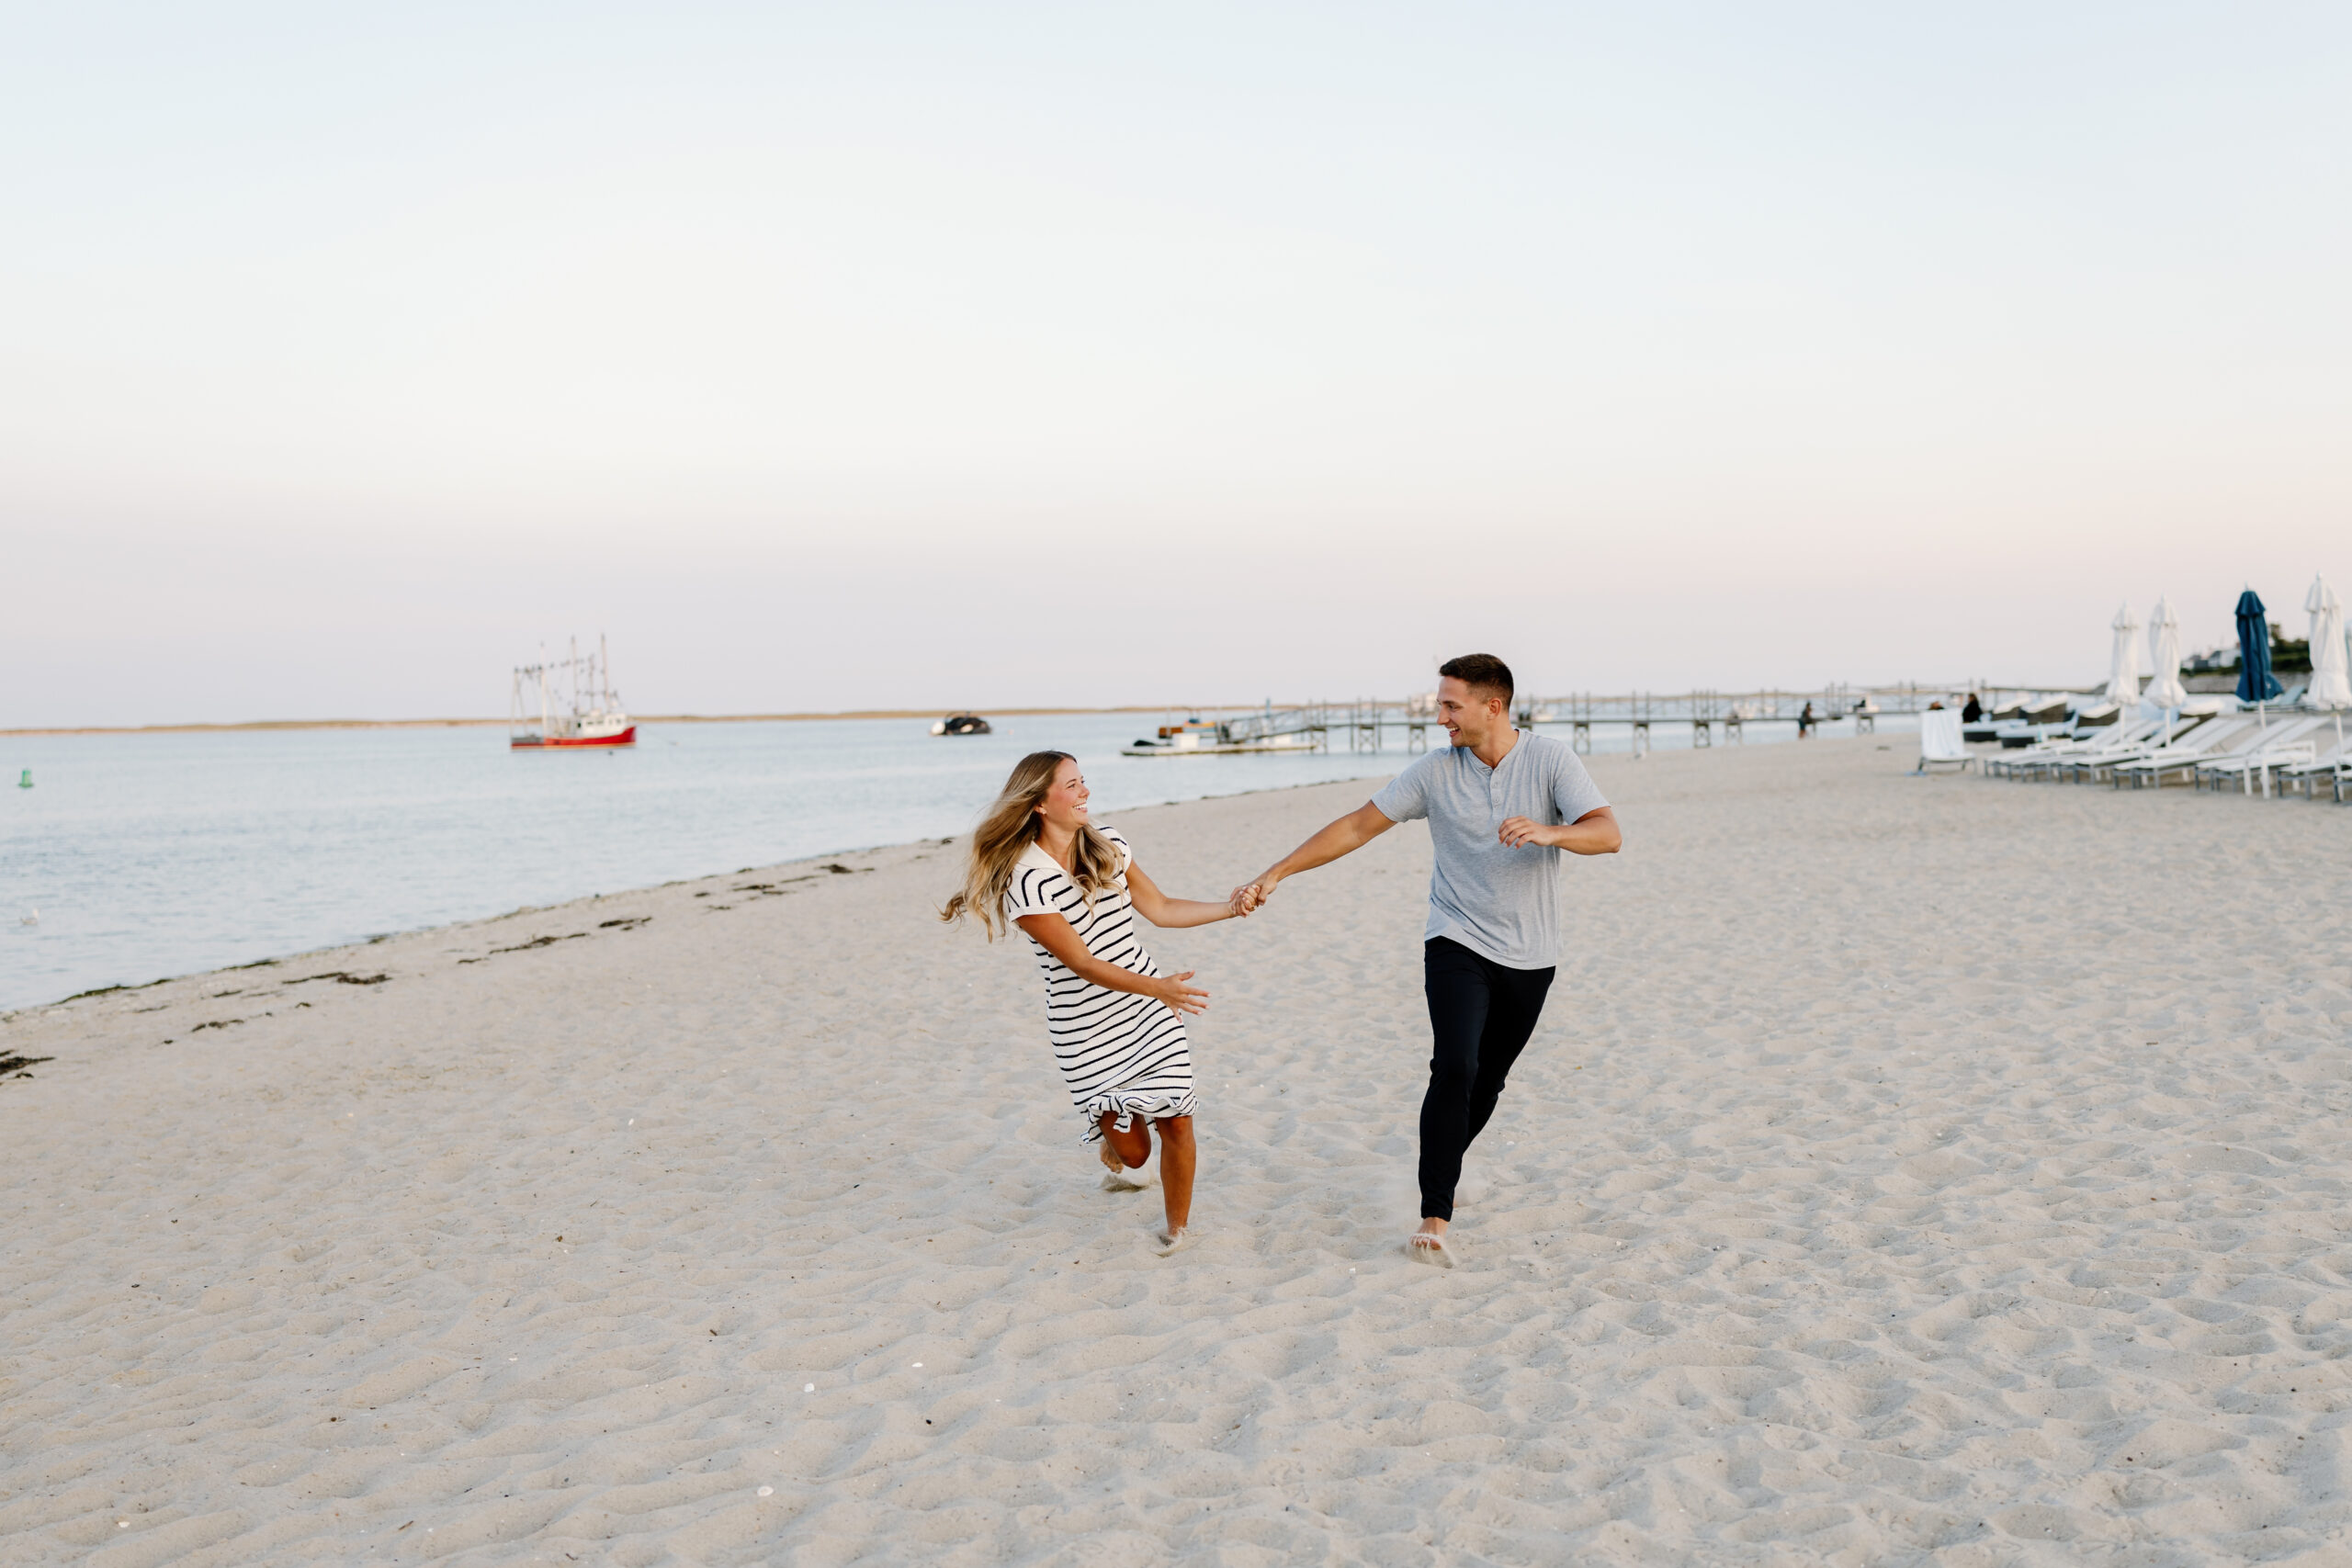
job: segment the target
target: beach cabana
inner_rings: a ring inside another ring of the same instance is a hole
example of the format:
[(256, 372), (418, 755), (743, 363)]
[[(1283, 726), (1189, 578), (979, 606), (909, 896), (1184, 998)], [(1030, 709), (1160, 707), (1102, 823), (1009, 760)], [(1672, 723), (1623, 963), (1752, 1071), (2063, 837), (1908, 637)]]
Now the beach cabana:
[(1920, 715), (1920, 753), (1915, 773), (1925, 774), (1935, 765), (1954, 765), (1964, 772), (1973, 760), (1967, 751), (1962, 738), (1961, 716), (1957, 710), (1936, 708)]
[(1964, 774), (1973, 760), (1959, 735), (1959, 710), (1955, 707), (1930, 707), (1919, 716), (1919, 765), (1912, 769), (1912, 773), (1925, 773), (1935, 766), (1955, 766)]

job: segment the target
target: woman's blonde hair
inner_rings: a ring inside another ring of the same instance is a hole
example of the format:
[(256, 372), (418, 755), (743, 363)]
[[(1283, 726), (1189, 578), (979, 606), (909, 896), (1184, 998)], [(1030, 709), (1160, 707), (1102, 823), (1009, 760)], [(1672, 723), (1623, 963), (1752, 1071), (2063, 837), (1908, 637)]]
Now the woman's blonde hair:
[[(1028, 754), (1014, 766), (999, 797), (982, 818), (972, 837), (963, 887), (941, 909), (942, 921), (955, 922), (968, 915), (978, 918), (989, 941), (1004, 928), (1003, 905), (1021, 857), (1038, 838), (1043, 825), (1035, 811), (1048, 795), (1060, 764), (1076, 760), (1068, 753), (1050, 750)], [(1080, 824), (1074, 845), (1070, 876), (1090, 907), (1096, 897), (1114, 886), (1119, 869), (1118, 848), (1090, 823)]]

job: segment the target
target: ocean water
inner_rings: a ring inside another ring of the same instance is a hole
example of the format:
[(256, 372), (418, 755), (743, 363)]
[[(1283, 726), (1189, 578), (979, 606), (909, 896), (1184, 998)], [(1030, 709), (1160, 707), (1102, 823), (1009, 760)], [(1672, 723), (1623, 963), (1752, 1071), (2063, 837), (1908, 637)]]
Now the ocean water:
[[(933, 738), (924, 720), (882, 720), (645, 725), (634, 750), (513, 753), (501, 727), (0, 737), (0, 1010), (37, 1005), (104, 986), (130, 985), (462, 919), (829, 852), (965, 833), (1021, 754), (1051, 747), (1081, 758), (1100, 816), (1132, 806), (1390, 773), (1408, 760), (1399, 728), (1381, 751), (1142, 760), (1119, 757), (1117, 749), (1157, 721), (1136, 714), (1002, 717), (990, 737)], [(1785, 738), (1787, 726), (1754, 725), (1748, 744)], [(35, 787), (14, 787), (28, 768)]]

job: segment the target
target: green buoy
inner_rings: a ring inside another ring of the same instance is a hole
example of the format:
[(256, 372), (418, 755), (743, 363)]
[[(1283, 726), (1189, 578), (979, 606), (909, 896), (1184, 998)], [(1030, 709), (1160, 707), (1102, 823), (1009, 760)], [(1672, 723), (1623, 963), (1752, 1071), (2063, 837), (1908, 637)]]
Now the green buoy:
[(34, 787), (29, 768), (26, 768), (22, 772), (18, 787), (28, 789)]

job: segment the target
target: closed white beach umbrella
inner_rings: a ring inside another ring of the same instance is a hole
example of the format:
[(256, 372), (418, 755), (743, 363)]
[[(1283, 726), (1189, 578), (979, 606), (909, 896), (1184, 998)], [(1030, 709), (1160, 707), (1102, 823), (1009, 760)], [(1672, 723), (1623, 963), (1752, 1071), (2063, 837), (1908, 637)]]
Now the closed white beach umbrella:
[(2112, 626), (2113, 634), (2110, 676), (2106, 692), (2107, 700), (2122, 705), (2136, 705), (2141, 699), (2139, 679), (2142, 673), (2139, 637), (2140, 626), (2126, 604), (2120, 607)]
[(2185, 705), (2188, 694), (2180, 680), (2180, 627), (2167, 596), (2160, 596), (2151, 615), (2148, 629), (2151, 681), (2143, 694), (2143, 700), (2159, 708), (2177, 708)]
[(2179, 624), (2167, 598), (2161, 595), (2151, 614), (2148, 637), (2152, 679), (2142, 698), (2167, 714), (2167, 739), (2170, 732), (2169, 714), (2184, 705), (2188, 695), (2179, 677), (2180, 651)]
[(2333, 589), (2320, 577), (2315, 577), (2305, 604), (2311, 615), (2310, 649), (2312, 674), (2306, 700), (2312, 705), (2337, 711), (2336, 727), (2340, 742), (2342, 723), (2341, 710), (2352, 706), (2352, 679), (2347, 679), (2347, 652), (2342, 606)]

